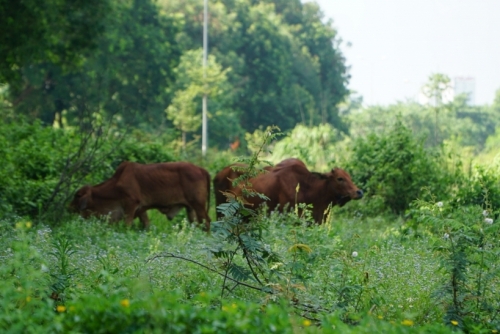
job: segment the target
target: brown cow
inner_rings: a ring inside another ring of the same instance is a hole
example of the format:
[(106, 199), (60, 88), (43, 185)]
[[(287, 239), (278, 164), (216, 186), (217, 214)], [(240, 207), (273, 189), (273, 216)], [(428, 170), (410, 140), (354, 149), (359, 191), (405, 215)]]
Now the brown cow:
[[(213, 180), (213, 183), (215, 195), (216, 207), (223, 203), (227, 202), (227, 199), (224, 193), (230, 193), (234, 194), (235, 187), (233, 185), (233, 180), (237, 178), (243, 174), (243, 171), (241, 171), (241, 167), (247, 167), (248, 165), (241, 163), (235, 163), (227, 166), (217, 173)], [(306, 168), (305, 164), (301, 160), (294, 158), (289, 158), (282, 161), (273, 167), (271, 166), (266, 166), (262, 168), (266, 171), (269, 171), (273, 169), (278, 169), (294, 164), (302, 165), (305, 169)], [(218, 219), (222, 218), (222, 214), (217, 211), (217, 217)], [(239, 169), (233, 169), (233, 167), (240, 167)]]
[(210, 177), (208, 172), (204, 169), (188, 162), (177, 162), (150, 164), (142, 164), (131, 162), (122, 162), (111, 178), (95, 186), (84, 186), (77, 191), (70, 205), (70, 210), (77, 212), (84, 218), (91, 216), (108, 216), (111, 223), (124, 219), (127, 225), (131, 225), (134, 218), (138, 216), (144, 228), (150, 227), (146, 211), (150, 209), (157, 209), (170, 219), (180, 210), (184, 207), (188, 213), (188, 218), (191, 222), (196, 218), (200, 225), (204, 220), (207, 231), (210, 227), (210, 219), (208, 215), (208, 208), (210, 192)]
[[(287, 159), (273, 168), (267, 173), (262, 174), (249, 180), (252, 185), (252, 189), (267, 196), (270, 200), (266, 201), (257, 196), (249, 197), (245, 197), (245, 201), (254, 208), (259, 206), (265, 202), (271, 211), (276, 210), (282, 212), (288, 205), (292, 206), (298, 203), (312, 204), (313, 208), (312, 211), (314, 221), (319, 224), (323, 221), (325, 211), (329, 205), (337, 205), (342, 206), (352, 199), (356, 200), (362, 198), (363, 192), (354, 185), (348, 173), (339, 168), (335, 168), (327, 173), (318, 173), (310, 172), (306, 167), (303, 162), (297, 159)], [(237, 187), (232, 190), (236, 196), (242, 196), (241, 188)], [(299, 191), (296, 190), (299, 184)]]

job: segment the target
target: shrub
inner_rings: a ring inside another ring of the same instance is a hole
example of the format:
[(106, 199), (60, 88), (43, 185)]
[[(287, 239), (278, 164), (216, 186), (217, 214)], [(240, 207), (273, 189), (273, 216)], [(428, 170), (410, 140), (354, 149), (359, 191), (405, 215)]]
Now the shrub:
[(398, 119), (391, 130), (379, 135), (373, 133), (364, 138), (360, 138), (353, 143), (353, 154), (346, 167), (350, 172), (354, 182), (365, 191), (368, 202), (373, 201), (375, 205), (369, 206), (372, 214), (376, 214), (382, 211), (389, 210), (397, 214), (403, 213), (412, 201), (423, 195), (422, 189), (426, 188), (433, 194), (441, 196), (445, 194), (449, 186), (451, 177), (442, 166), (439, 154), (432, 154), (424, 149), (423, 143), (415, 138), (411, 131)]
[(441, 270), (447, 274), (442, 280), (442, 286), (435, 292), (434, 297), (445, 308), (444, 323), (452, 327), (458, 327), (467, 333), (478, 332), (489, 332), (496, 333), (500, 325), (498, 318), (500, 303), (498, 299), (498, 255), (500, 250), (497, 240), (500, 230), (500, 226), (493, 217), (499, 213), (489, 209), (485, 210), (479, 206), (464, 206), (457, 208), (442, 202), (433, 203), (422, 201), (415, 201), (410, 212), (412, 219), (411, 223), (414, 227), (418, 225), (426, 229), (437, 237), (433, 247), (440, 255), (442, 260)]
[(453, 202), (456, 207), (465, 206), (476, 205), (480, 206), (484, 209), (492, 209), (496, 210), (500, 209), (500, 165), (497, 164), (488, 168), (483, 166), (477, 166), (469, 178), (465, 179), (464, 180), (457, 190), (456, 196)]
[[(1, 122), (0, 127), (0, 155), (3, 159), (0, 169), (0, 216), (12, 214), (34, 217), (51, 207), (49, 202), (57, 202), (63, 204), (75, 189), (85, 183), (97, 183), (111, 176), (117, 166), (125, 160), (147, 163), (173, 161), (174, 157), (160, 139), (149, 139), (152, 141), (140, 141), (136, 139), (140, 134), (122, 139), (122, 134), (110, 131), (96, 131), (86, 134), (70, 129), (58, 129), (43, 126), (39, 121), (29, 123), (21, 119), (14, 122)], [(65, 189), (61, 189), (64, 174)], [(63, 205), (58, 205), (59, 210)]]

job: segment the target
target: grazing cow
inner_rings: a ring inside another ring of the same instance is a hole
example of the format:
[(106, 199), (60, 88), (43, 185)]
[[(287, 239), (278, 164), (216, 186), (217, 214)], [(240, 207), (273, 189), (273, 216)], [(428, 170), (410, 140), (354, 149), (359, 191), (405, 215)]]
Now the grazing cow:
[(199, 224), (205, 223), (205, 227), (208, 231), (210, 227), (210, 219), (208, 215), (208, 208), (210, 192), (210, 177), (208, 172), (204, 169), (188, 162), (178, 162), (147, 164), (141, 164), (133, 162), (122, 162), (111, 178), (95, 186), (86, 185), (77, 191), (70, 205), (70, 210), (78, 213), (85, 218), (92, 216), (109, 216), (110, 223), (124, 219), (126, 224), (130, 226), (135, 217), (139, 217), (144, 228), (150, 227), (146, 211), (150, 209), (157, 209), (171, 219), (184, 207), (188, 213), (188, 218), (191, 222), (196, 218)]
[[(310, 172), (306, 167), (303, 162), (297, 159), (287, 159), (273, 168), (267, 173), (261, 174), (249, 180), (252, 185), (252, 189), (267, 196), (270, 200), (266, 201), (257, 196), (250, 197), (250, 196), (244, 198), (250, 207), (257, 207), (264, 203), (269, 207), (270, 211), (277, 210), (281, 212), (288, 206), (292, 206), (299, 203), (311, 204), (313, 207), (312, 211), (314, 221), (319, 224), (323, 223), (324, 213), (329, 205), (337, 205), (342, 206), (352, 199), (356, 200), (362, 198), (363, 192), (354, 185), (348, 173), (340, 168), (333, 168), (329, 173), (320, 173)], [(242, 191), (240, 187), (236, 187), (230, 190), (237, 196), (242, 196)], [(297, 185), (300, 186), (297, 192)]]
[[(247, 167), (246, 164), (239, 163), (235, 163), (227, 166), (217, 173), (213, 180), (213, 183), (215, 195), (216, 207), (223, 203), (227, 202), (227, 199), (224, 193), (230, 193), (234, 194), (237, 187), (233, 187), (233, 180), (237, 178), (244, 173), (240, 170), (234, 170), (233, 167)], [(305, 169), (306, 168), (305, 164), (301, 160), (294, 158), (289, 158), (282, 161), (273, 167), (269, 166), (265, 166), (263, 169), (267, 172), (274, 169), (278, 169), (294, 164), (302, 165)], [(222, 218), (222, 214), (217, 211), (217, 217), (218, 219)]]
[[(215, 196), (216, 207), (221, 204), (226, 202), (226, 197), (223, 192), (232, 192), (233, 188), (232, 181), (237, 178), (243, 174), (240, 170), (233, 170), (232, 166), (233, 167), (247, 167), (247, 165), (239, 163), (236, 163), (231, 165), (227, 166), (217, 173), (213, 180), (213, 184), (214, 188)], [(223, 216), (217, 211), (217, 218), (221, 218)]]

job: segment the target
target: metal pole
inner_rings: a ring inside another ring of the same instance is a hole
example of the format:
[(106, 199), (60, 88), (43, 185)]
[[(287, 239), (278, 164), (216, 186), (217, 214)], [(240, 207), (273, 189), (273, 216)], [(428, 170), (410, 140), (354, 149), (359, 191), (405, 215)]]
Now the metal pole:
[(206, 74), (208, 42), (208, 0), (204, 0), (204, 14), (203, 37), (203, 70), (204, 88), (205, 92), (203, 96), (202, 105), (202, 156), (205, 158), (208, 144), (207, 133), (207, 105), (206, 84), (205, 82), (206, 78)]

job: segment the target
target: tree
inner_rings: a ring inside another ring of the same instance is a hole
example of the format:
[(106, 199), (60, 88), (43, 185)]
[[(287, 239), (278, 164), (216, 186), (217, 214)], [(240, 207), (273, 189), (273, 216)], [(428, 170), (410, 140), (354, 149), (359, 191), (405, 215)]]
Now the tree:
[(22, 80), (10, 87), (10, 96), (17, 111), (43, 120), (45, 124), (51, 124), (57, 119), (61, 120), (63, 112), (69, 124), (77, 124), (91, 110), (108, 115), (117, 115), (123, 125), (153, 124), (153, 128), (165, 121), (164, 110), (171, 100), (167, 89), (176, 80), (173, 71), (180, 57), (180, 50), (175, 41), (179, 23), (173, 18), (160, 14), (157, 6), (152, 1), (128, 0), (113, 3), (113, 16), (106, 22), (105, 33), (97, 40), (98, 46), (93, 52), (85, 54), (80, 68), (69, 71), (57, 64), (47, 63), (35, 64), (21, 68)]
[[(210, 108), (208, 117), (212, 124), (223, 123), (227, 136), (231, 137), (237, 134), (239, 129), (234, 129), (234, 125), (239, 123), (235, 114), (226, 106), (232, 102), (230, 87), (227, 80), (227, 74), (231, 69), (223, 69), (221, 65), (217, 63), (215, 56), (209, 54), (205, 75), (202, 65), (202, 50), (198, 49), (185, 52), (181, 58), (179, 66), (175, 70), (177, 77), (176, 85), (171, 88), (174, 95), (173, 101), (166, 110), (167, 117), (182, 134), (182, 144), (184, 148), (186, 147), (187, 133), (194, 133), (201, 127), (201, 99), (205, 94), (208, 98)], [(217, 136), (220, 141), (221, 133), (217, 135), (217, 131), (212, 130), (210, 133)]]
[(435, 145), (439, 144), (439, 135), (438, 114), (442, 107), (444, 96), (447, 90), (451, 89), (451, 80), (447, 75), (436, 73), (429, 76), (428, 81), (424, 86), (422, 90), (424, 94), (428, 99), (428, 105), (434, 105), (435, 115), (435, 129), (434, 133), (435, 137)]
[[(346, 86), (349, 78), (343, 57), (338, 48), (337, 34), (330, 23), (323, 23), (322, 14), (317, 5), (303, 4), (298, 0), (267, 0), (263, 1), (243, 0), (210, 1), (209, 7), (210, 23), (209, 27), (210, 53), (214, 55), (223, 67), (233, 69), (227, 75), (235, 96), (230, 108), (241, 115), (240, 125), (250, 132), (262, 125), (274, 124), (285, 130), (292, 129), (298, 122), (313, 125), (328, 122), (347, 132), (347, 128), (338, 115), (337, 105), (348, 93)], [(200, 45), (202, 28), (203, 9), (202, 2), (195, 0), (178, 1), (174, 0), (160, 0), (165, 11), (178, 13), (184, 19), (184, 25), (179, 39), (184, 48), (192, 49)]]
[(57, 64), (66, 68), (75, 66), (81, 63), (81, 53), (97, 48), (97, 41), (104, 31), (104, 24), (110, 13), (110, 0), (46, 0), (42, 1), (30, 0), (0, 0), (0, 25), (2, 29), (0, 36), (0, 83), (9, 83), (19, 80), (21, 75), (21, 69), (26, 66), (41, 63), (47, 63)]
[(317, 73), (319, 84), (315, 83), (309, 90), (315, 92), (314, 96), (317, 102), (322, 124), (327, 122), (344, 132), (348, 131), (347, 125), (340, 118), (337, 105), (343, 101), (349, 94), (347, 87), (350, 77), (347, 66), (345, 64), (345, 58), (340, 51), (339, 46), (341, 42), (337, 35), (337, 31), (333, 27), (333, 22), (330, 20), (323, 24), (323, 14), (317, 4), (313, 2), (304, 3), (302, 18), (303, 16), (301, 27), (298, 33), (301, 41), (307, 48), (312, 58), (318, 62), (318, 68)]

